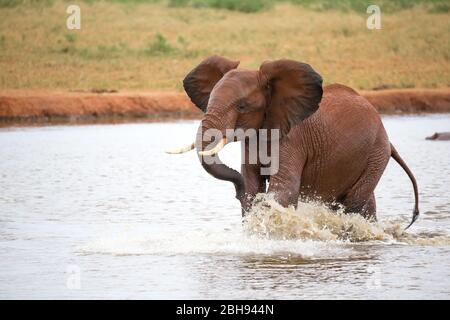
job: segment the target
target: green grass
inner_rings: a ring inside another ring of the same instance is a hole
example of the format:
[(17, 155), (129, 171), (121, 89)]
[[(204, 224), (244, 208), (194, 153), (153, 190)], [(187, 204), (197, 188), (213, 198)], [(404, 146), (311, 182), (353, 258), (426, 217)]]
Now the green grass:
[(72, 43), (74, 43), (76, 40), (77, 35), (74, 33), (66, 33), (64, 36), (67, 41), (67, 42)]
[(57, 0), (52, 4), (41, 6), (29, 1), (14, 7), (0, 8), (0, 88), (90, 89), (99, 87), (123, 90), (182, 90), (181, 80), (200, 60), (209, 55), (218, 54), (241, 61), (241, 67), (256, 69), (266, 59), (289, 58), (309, 63), (323, 76), (325, 83), (339, 82), (361, 90), (387, 86), (394, 87), (441, 87), (450, 85), (450, 21), (448, 13), (440, 11), (431, 13), (427, 6), (421, 5), (382, 16), (382, 30), (367, 30), (366, 24), (367, 13), (342, 9), (337, 10), (307, 9), (312, 2), (299, 5), (283, 2), (253, 13), (206, 7), (196, 7), (185, 3), (180, 6), (169, 6), (169, 2), (140, 3), (136, 0), (79, 2), (81, 9), (81, 30), (68, 30), (65, 25), (67, 5), (74, 2)]
[[(60, 45), (55, 49), (50, 49), (50, 53), (57, 53), (70, 56), (76, 59), (88, 60), (119, 59), (126, 56), (138, 59), (145, 57), (166, 57), (170, 56), (174, 57), (195, 58), (201, 54), (201, 50), (189, 50), (189, 43), (184, 37), (180, 36), (172, 43), (162, 34), (158, 32), (154, 36), (146, 45), (130, 48), (127, 44), (122, 42), (112, 45), (107, 45), (79, 46), (76, 44), (77, 38), (77, 34), (73, 33), (68, 33), (64, 34), (65, 41), (58, 42)], [(0, 48), (4, 40), (4, 36), (0, 36)]]
[[(430, 12), (439, 13), (445, 13), (450, 11), (450, 4), (448, 0), (378, 0), (374, 3), (364, 0), (82, 0), (83, 2), (91, 4), (101, 1), (112, 2), (126, 4), (141, 4), (164, 3), (171, 7), (185, 7), (189, 6), (198, 8), (205, 7), (220, 9), (224, 9), (248, 13), (257, 12), (271, 7), (277, 3), (289, 3), (320, 11), (329, 10), (354, 11), (364, 14), (369, 4), (375, 4), (379, 5), (384, 13), (391, 13), (401, 10), (413, 8), (415, 6), (425, 6)], [(0, 7), (13, 7), (21, 5), (42, 5), (47, 6), (53, 4), (56, 0), (0, 0)]]
[(176, 7), (184, 6), (201, 7), (207, 7), (221, 9), (225, 9), (233, 11), (238, 11), (247, 13), (256, 12), (260, 11), (271, 6), (276, 1), (272, 0), (169, 0), (169, 6)]
[(154, 39), (148, 46), (144, 51), (147, 55), (153, 56), (158, 55), (166, 55), (174, 53), (177, 49), (169, 43), (167, 39), (161, 34), (157, 33), (154, 38)]
[(429, 11), (442, 12), (448, 12), (449, 6), (449, 0), (379, 0), (375, 1), (359, 0), (341, 0), (337, 1), (331, 0), (290, 0), (292, 3), (301, 5), (308, 8), (324, 11), (325, 10), (334, 10), (353, 11), (362, 13), (366, 13), (367, 7), (371, 4), (379, 5), (383, 13), (389, 13), (396, 12), (400, 10), (410, 9), (416, 6), (425, 6)]
[(10, 8), (15, 7), (20, 5), (33, 6), (47, 6), (51, 5), (56, 1), (52, 0), (0, 0), (0, 8)]

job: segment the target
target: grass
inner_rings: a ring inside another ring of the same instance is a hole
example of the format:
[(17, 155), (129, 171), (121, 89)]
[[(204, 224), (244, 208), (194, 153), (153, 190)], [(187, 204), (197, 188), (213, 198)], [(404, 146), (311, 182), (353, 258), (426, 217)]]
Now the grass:
[(79, 89), (104, 88), (125, 90), (132, 89), (181, 90), (181, 78), (203, 58), (214, 53), (241, 60), (241, 67), (258, 68), (262, 61), (269, 59), (290, 58), (310, 63), (324, 78), (326, 83), (340, 82), (359, 89), (369, 89), (377, 87), (437, 87), (450, 86), (450, 23), (449, 14), (439, 1), (393, 1), (387, 15), (382, 9), (382, 30), (368, 30), (366, 26), (367, 13), (358, 9), (364, 3), (358, 0), (337, 2), (327, 0), (311, 1), (279, 1), (267, 0), (261, 9), (245, 9), (233, 7), (234, 0), (221, 1), (221, 9), (216, 9), (213, 1), (178, 1), (113, 0), (80, 2), (81, 12), (81, 30), (69, 30), (65, 28), (66, 8), (71, 2), (57, 0), (40, 2), (29, 0), (0, 0), (0, 88), (48, 88)]
[(176, 48), (169, 44), (168, 40), (161, 34), (157, 33), (154, 39), (145, 50), (145, 53), (150, 56), (161, 55), (169, 55), (175, 52)]
[[(289, 3), (299, 5), (311, 9), (320, 11), (333, 9), (347, 11), (352, 10), (356, 12), (364, 12), (370, 3), (366, 0), (169, 0), (165, 1), (161, 0), (82, 0), (86, 3), (92, 4), (101, 1), (126, 4), (166, 3), (171, 7), (204, 7), (244, 12), (257, 12), (268, 8), (278, 3)], [(384, 12), (395, 12), (399, 10), (408, 9), (420, 5), (426, 7), (432, 12), (450, 12), (450, 3), (446, 0), (377, 0), (376, 4), (380, 6)], [(21, 5), (52, 5), (56, 0), (0, 0), (0, 7), (13, 7)]]
[(169, 0), (169, 6), (176, 7), (184, 7), (188, 6), (195, 7), (205, 7), (221, 9), (225, 9), (233, 11), (238, 11), (247, 13), (256, 12), (260, 11), (269, 7), (273, 5), (275, 1), (271, 0)]
[(20, 5), (37, 6), (46, 6), (54, 4), (54, 0), (0, 0), (0, 8), (8, 8), (15, 7)]

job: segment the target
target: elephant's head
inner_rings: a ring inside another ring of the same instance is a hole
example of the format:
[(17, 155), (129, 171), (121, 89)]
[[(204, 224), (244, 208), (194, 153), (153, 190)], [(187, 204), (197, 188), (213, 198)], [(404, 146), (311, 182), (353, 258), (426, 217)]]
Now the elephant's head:
[[(194, 104), (204, 112), (196, 141), (189, 147), (177, 150), (184, 152), (196, 147), (203, 166), (207, 172), (219, 179), (233, 182), (236, 188), (236, 197), (241, 201), (244, 194), (244, 182), (241, 174), (221, 163), (216, 154), (227, 142), (225, 134), (227, 129), (248, 129), (252, 128), (279, 129), (281, 138), (287, 134), (291, 128), (312, 114), (318, 109), (322, 96), (322, 78), (309, 65), (291, 60), (280, 60), (264, 62), (258, 70), (252, 70), (236, 69), (239, 63), (219, 56), (212, 56), (203, 61), (186, 76), (183, 83), (186, 92)], [(203, 151), (211, 143), (203, 136), (208, 129), (216, 129), (222, 131), (222, 139), (216, 142), (216, 146), (211, 150)], [(204, 161), (205, 155), (215, 157), (213, 165), (210, 161)]]

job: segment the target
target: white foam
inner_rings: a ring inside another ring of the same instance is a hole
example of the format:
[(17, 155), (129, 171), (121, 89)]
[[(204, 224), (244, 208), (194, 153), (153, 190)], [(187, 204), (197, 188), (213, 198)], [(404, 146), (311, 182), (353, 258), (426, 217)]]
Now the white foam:
[(301, 241), (297, 240), (279, 240), (267, 239), (254, 235), (248, 235), (244, 233), (236, 233), (228, 231), (210, 233), (198, 231), (185, 234), (156, 234), (144, 236), (130, 237), (118, 236), (120, 237), (105, 237), (97, 239), (78, 249), (81, 254), (95, 254), (93, 253), (120, 255), (144, 255), (148, 254), (159, 255), (192, 255), (196, 254), (207, 255), (294, 255), (306, 258), (318, 258), (327, 257), (339, 253), (339, 256), (352, 254), (351, 249), (344, 246), (339, 247), (339, 242), (331, 241), (324, 241), (320, 242), (312, 240)]

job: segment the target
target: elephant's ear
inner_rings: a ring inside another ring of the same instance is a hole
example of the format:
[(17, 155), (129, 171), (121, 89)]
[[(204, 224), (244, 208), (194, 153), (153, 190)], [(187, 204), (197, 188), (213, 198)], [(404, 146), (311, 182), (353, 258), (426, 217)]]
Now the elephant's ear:
[(267, 82), (267, 87), (269, 99), (267, 110), (265, 127), (269, 129), (276, 128), (281, 130), (282, 137), (287, 134), (291, 128), (314, 113), (318, 108), (323, 95), (322, 84), (322, 78), (318, 73), (314, 71), (310, 65), (291, 60), (283, 59), (284, 60), (269, 61), (262, 64), (260, 68), (261, 77)]
[(184, 77), (183, 84), (184, 88), (187, 94), (195, 105), (204, 112), (206, 111), (210, 94), (216, 83), (229, 71), (236, 68), (239, 64), (239, 61), (233, 61), (220, 56), (214, 55), (204, 60), (196, 67)]

